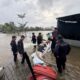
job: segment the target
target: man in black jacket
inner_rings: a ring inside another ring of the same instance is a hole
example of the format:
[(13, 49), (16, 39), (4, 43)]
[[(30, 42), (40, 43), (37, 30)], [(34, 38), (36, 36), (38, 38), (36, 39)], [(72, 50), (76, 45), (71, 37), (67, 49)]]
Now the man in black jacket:
[(37, 37), (37, 42), (38, 46), (42, 43), (43, 39), (42, 34), (40, 32)]
[(16, 40), (16, 36), (12, 36), (12, 39), (10, 45), (11, 45), (11, 49), (13, 53), (14, 58), (14, 62), (18, 61), (17, 60), (17, 47)]
[(22, 54), (23, 56), (24, 51), (24, 47), (23, 40), (26, 38), (22, 35), (20, 40), (18, 42), (18, 50), (21, 56)]
[(28, 53), (24, 51), (24, 47), (23, 40), (26, 38), (24, 37), (26, 36), (22, 35), (20, 40), (18, 42), (18, 50), (21, 55), (22, 55), (22, 59), (21, 63), (24, 64), (25, 59), (26, 61), (27, 62), (33, 76), (34, 80), (36, 80), (33, 70), (31, 66), (31, 64), (29, 58), (27, 54)]
[(32, 33), (32, 40), (31, 40), (33, 44), (36, 44), (36, 37), (35, 33)]
[(70, 47), (68, 43), (67, 45), (67, 43), (63, 41), (63, 39), (61, 35), (59, 35), (56, 43), (55, 50), (56, 63), (57, 63), (58, 72), (60, 73), (64, 72), (62, 71), (65, 70), (66, 57), (69, 53), (71, 48)]
[(53, 54), (54, 52), (54, 51), (56, 43), (56, 39), (59, 34), (58, 29), (56, 27), (55, 29), (52, 33), (52, 37), (48, 39), (52, 42), (51, 46), (51, 50)]

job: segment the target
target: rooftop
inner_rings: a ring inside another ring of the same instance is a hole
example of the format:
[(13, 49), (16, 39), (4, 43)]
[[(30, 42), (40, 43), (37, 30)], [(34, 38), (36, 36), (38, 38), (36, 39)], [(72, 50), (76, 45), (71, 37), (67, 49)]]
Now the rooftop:
[(75, 21), (80, 22), (80, 13), (78, 14), (71, 15), (60, 17), (56, 18), (59, 20), (68, 21)]

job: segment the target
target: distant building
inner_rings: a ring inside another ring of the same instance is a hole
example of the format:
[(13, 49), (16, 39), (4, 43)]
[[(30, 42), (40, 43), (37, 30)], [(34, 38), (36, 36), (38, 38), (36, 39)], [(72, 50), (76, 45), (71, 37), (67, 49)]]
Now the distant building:
[(62, 17), (57, 18), (57, 25), (60, 33), (62, 34), (64, 38), (69, 39), (76, 40), (80, 40), (80, 14), (77, 14), (73, 15)]

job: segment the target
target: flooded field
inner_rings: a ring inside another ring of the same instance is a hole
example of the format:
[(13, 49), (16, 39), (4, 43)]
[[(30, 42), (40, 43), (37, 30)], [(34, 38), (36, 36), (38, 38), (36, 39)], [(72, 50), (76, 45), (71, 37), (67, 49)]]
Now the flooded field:
[[(0, 66), (7, 66), (7, 63), (8, 64), (9, 64), (10, 70), (12, 70), (11, 73), (13, 71), (12, 75), (13, 74), (11, 77), (17, 75), (19, 75), (17, 77), (24, 73), (25, 74), (28, 76), (26, 72), (31, 72), (26, 70), (28, 70), (30, 70), (28, 68), (26, 69), (26, 66), (23, 67), (19, 62), (18, 67), (20, 68), (16, 70), (15, 66), (13, 62), (13, 60), (12, 53), (10, 49), (10, 45), (11, 35), (1, 34), (0, 35)], [(66, 64), (67, 68), (66, 66), (65, 76), (64, 74), (63, 79), (57, 79), (60, 80), (80, 80), (80, 48), (78, 47), (72, 47), (71, 50), (70, 54), (67, 56), (67, 66)], [(46, 61), (51, 64), (52, 67), (56, 67), (54, 55), (53, 57), (51, 53), (50, 54), (46, 54), (45, 57), (45, 61)], [(30, 31), (28, 34), (27, 32), (27, 37), (29, 37), (25, 39), (25, 43), (28, 43), (26, 44), (30, 47), (30, 45), (28, 45), (29, 43), (30, 44), (31, 35)], [(28, 55), (31, 55), (31, 48), (29, 49), (25, 49), (28, 51)], [(26, 78), (25, 77), (23, 80), (28, 80), (26, 79), (27, 78), (27, 77), (24, 75), (21, 76), (25, 76)], [(14, 79), (11, 80), (21, 80), (21, 79), (16, 79), (18, 78)], [(19, 72), (19, 74), (16, 72), (15, 71), (15, 70)], [(23, 73), (20, 71), (23, 70)], [(7, 69), (9, 72), (8, 67), (7, 68)], [(10, 71), (9, 74), (11, 74)], [(44, 33), (46, 34), (47, 32)], [(45, 36), (47, 35), (45, 35), (43, 35)], [(19, 37), (18, 38), (19, 40)]]
[[(10, 44), (11, 39), (12, 35), (6, 34), (4, 34), (0, 33), (0, 64), (4, 64), (8, 59), (12, 59), (12, 54)], [(25, 44), (26, 42), (28, 48), (29, 44), (31, 44), (31, 40), (32, 32), (27, 32), (26, 35)], [(39, 32), (43, 32), (41, 33), (45, 35), (42, 36), (46, 39), (46, 34), (51, 31), (35, 31), (35, 33), (37, 36)], [(21, 36), (17, 36), (17, 41), (20, 37)]]
[[(80, 48), (77, 48), (77, 49), (74, 47), (72, 47), (71, 53), (67, 56), (67, 60), (65, 73), (63, 75), (61, 79), (59, 75), (58, 74), (57, 80), (79, 80), (80, 78), (80, 63), (79, 60), (80, 62), (79, 56), (80, 58), (80, 54), (77, 54), (76, 52), (76, 57), (74, 52), (73, 54), (74, 50), (80, 50)], [(31, 74), (28, 66), (25, 62), (25, 65), (21, 65), (20, 60), (18, 62), (16, 66), (10, 58), (10, 60), (7, 64), (6, 62), (5, 69), (5, 76), (6, 80), (28, 80), (28, 79)], [(50, 66), (55, 69), (56, 69), (57, 72), (57, 70), (54, 56), (50, 53), (49, 54), (45, 54), (45, 56), (44, 61), (48, 63), (46, 64)], [(32, 53), (31, 48), (29, 48), (28, 50), (27, 48), (28, 54), (29, 55), (33, 54)], [(8, 75), (9, 78), (7, 78)]]

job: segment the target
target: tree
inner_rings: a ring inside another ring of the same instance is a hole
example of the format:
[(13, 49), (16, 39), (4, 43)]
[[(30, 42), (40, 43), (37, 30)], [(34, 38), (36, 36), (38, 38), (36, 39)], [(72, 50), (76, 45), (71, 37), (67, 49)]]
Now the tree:
[(15, 33), (17, 28), (14, 23), (15, 22), (11, 22), (9, 23), (5, 23), (2, 27), (2, 32), (9, 33)]
[(24, 14), (20, 14), (16, 15), (22, 20), (22, 23), (19, 23), (20, 30), (19, 28), (20, 32), (25, 32), (25, 36), (26, 34), (26, 28), (25, 30), (26, 24), (29, 22), (23, 22), (26, 15), (25, 12)]

